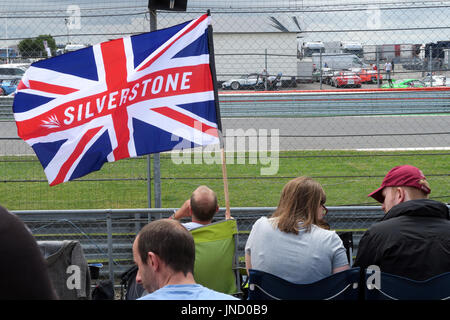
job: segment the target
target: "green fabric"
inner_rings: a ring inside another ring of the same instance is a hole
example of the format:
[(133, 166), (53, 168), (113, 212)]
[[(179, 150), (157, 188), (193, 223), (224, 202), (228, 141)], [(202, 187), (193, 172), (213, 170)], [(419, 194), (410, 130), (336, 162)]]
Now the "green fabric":
[(237, 234), (237, 225), (236, 220), (232, 219), (215, 223), (191, 230), (195, 244), (196, 256), (194, 270), (194, 277), (197, 283), (214, 290), (228, 294), (234, 294), (238, 292), (236, 285), (235, 271), (233, 269), (233, 263), (235, 251), (235, 239), (234, 235)]

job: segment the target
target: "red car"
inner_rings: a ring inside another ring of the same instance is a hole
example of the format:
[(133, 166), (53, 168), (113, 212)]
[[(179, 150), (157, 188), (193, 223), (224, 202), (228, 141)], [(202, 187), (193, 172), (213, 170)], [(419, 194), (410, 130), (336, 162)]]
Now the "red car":
[[(361, 82), (364, 83), (377, 83), (378, 74), (377, 70), (373, 70), (361, 69), (355, 73), (361, 78)], [(382, 76), (380, 73), (380, 83), (382, 83)]]
[(353, 87), (360, 88), (361, 86), (361, 78), (353, 72), (349, 72), (342, 71), (338, 72), (332, 77), (331, 81), (331, 85), (337, 87), (337, 88), (344, 87)]

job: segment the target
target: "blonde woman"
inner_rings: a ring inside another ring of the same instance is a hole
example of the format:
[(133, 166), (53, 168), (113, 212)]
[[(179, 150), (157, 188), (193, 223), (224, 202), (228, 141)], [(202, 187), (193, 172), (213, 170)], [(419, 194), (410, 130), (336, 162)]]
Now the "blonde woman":
[(257, 220), (253, 226), (245, 247), (246, 269), (254, 269), (270, 273), (294, 283), (312, 283), (335, 273), (349, 269), (346, 253), (342, 241), (334, 231), (330, 231), (328, 226), (323, 219), (327, 212), (325, 205), (326, 198), (324, 190), (319, 183), (308, 177), (298, 177), (288, 182), (283, 188), (277, 210), (270, 218), (264, 217)]

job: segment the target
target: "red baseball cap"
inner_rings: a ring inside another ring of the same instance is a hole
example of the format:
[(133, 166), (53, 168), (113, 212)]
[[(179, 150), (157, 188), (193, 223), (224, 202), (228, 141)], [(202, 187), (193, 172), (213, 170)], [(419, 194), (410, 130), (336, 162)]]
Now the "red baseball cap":
[(377, 189), (368, 195), (368, 196), (373, 198), (382, 204), (384, 202), (384, 198), (382, 194), (382, 190), (386, 187), (394, 187), (405, 186), (414, 187), (422, 191), (426, 194), (430, 194), (431, 189), (425, 185), (420, 183), (421, 180), (426, 180), (426, 178), (420, 169), (410, 165), (404, 165), (400, 166), (397, 166), (391, 169), (387, 174), (383, 180), (380, 188)]

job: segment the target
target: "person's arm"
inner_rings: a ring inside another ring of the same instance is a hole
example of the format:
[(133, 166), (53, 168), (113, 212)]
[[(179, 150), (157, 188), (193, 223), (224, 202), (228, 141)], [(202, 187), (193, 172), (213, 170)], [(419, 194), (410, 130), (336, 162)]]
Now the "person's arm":
[(173, 219), (180, 220), (185, 217), (191, 217), (192, 215), (190, 207), (190, 198), (183, 203), (183, 205), (170, 217)]
[(347, 265), (333, 269), (332, 273), (334, 274), (340, 272), (344, 271), (351, 268), (350, 267), (347, 263)]
[(251, 258), (249, 253), (246, 253), (245, 256), (245, 262), (247, 273), (248, 276), (249, 274), (249, 269), (251, 269), (252, 268), (251, 263)]

